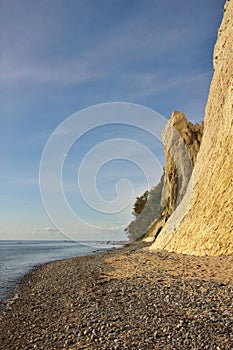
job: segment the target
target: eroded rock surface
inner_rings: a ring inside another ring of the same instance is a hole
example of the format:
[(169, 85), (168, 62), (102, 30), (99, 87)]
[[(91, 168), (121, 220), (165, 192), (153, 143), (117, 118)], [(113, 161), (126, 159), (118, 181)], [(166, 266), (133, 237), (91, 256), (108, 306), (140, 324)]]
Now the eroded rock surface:
[(164, 226), (165, 223), (182, 200), (185, 194), (190, 179), (200, 146), (203, 132), (203, 122), (199, 125), (188, 122), (184, 113), (178, 111), (174, 111), (171, 116), (164, 130), (162, 135), (164, 143), (164, 148), (166, 160), (164, 171), (164, 184), (161, 203), (163, 210), (161, 216), (153, 226), (154, 230), (145, 239), (149, 241), (155, 238), (160, 229)]
[(218, 38), (214, 52), (214, 72), (205, 113), (203, 138), (191, 178), (184, 198), (167, 222), (150, 249), (164, 249), (181, 253), (200, 255), (220, 255), (233, 253), (233, 209), (233, 0), (226, 1), (224, 12), (224, 17), (218, 33)]
[(166, 162), (164, 170), (164, 186), (162, 202), (162, 207), (164, 207), (163, 215), (168, 218), (181, 201), (186, 191), (192, 172), (200, 146), (203, 130), (203, 122), (201, 125), (197, 124), (194, 125), (190, 122), (188, 122), (183, 112), (173, 112), (163, 133), (163, 138), (165, 146), (165, 150)]

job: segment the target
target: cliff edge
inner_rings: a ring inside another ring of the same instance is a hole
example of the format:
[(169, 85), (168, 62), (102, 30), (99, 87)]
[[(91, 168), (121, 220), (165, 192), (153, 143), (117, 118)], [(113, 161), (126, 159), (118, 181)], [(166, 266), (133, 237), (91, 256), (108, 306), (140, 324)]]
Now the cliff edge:
[(166, 161), (164, 169), (164, 184), (161, 202), (162, 207), (164, 208), (162, 214), (167, 220), (182, 200), (185, 194), (193, 169), (200, 146), (203, 130), (203, 124), (194, 124), (188, 122), (184, 113), (178, 111), (174, 111), (171, 116), (163, 132), (162, 136), (164, 144), (164, 149)]
[(186, 192), (181, 202), (168, 220), (150, 249), (164, 249), (181, 253), (196, 255), (225, 255), (233, 254), (233, 131), (233, 0), (228, 0), (225, 5), (223, 20), (218, 32), (218, 39), (214, 51), (214, 72), (205, 113), (203, 137), (189, 184)]
[(179, 111), (174, 111), (171, 116), (166, 126), (163, 131), (162, 136), (164, 144), (164, 151), (166, 160), (163, 175), (164, 178), (161, 202), (161, 206), (163, 209), (160, 217), (152, 224), (147, 233), (141, 239), (147, 242), (152, 242), (157, 236), (168, 219), (180, 203), (185, 195), (197, 156), (202, 138), (203, 130), (203, 122), (200, 124), (193, 124), (187, 121), (185, 114)]

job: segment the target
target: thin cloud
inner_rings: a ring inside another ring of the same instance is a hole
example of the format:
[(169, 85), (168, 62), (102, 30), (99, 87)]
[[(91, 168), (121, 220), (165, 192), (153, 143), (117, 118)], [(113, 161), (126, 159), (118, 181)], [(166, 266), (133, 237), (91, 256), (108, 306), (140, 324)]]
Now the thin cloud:
[(59, 232), (59, 230), (55, 228), (51, 227), (46, 227), (45, 226), (44, 231), (49, 232)]
[(132, 85), (131, 91), (128, 92), (127, 97), (132, 100), (136, 100), (143, 97), (147, 96), (156, 95), (157, 93), (161, 93), (169, 90), (173, 90), (183, 85), (189, 86), (193, 86), (195, 84), (203, 86), (207, 86), (210, 81), (210, 72), (206, 71), (198, 74), (193, 74), (176, 77), (172, 76), (164, 78), (161, 74), (143, 74), (136, 76), (134, 74), (130, 74), (127, 79), (131, 79), (134, 83)]
[[(17, 34), (15, 28), (17, 23), (8, 29), (11, 33), (6, 33), (9, 38), (16, 34), (18, 41), (14, 40), (13, 43), (9, 40), (1, 45), (4, 49), (1, 55), (0, 64), (0, 79), (5, 83), (15, 83), (20, 82), (69, 85), (74, 84), (78, 85), (89, 82), (99, 81), (110, 76), (115, 76), (121, 79), (125, 76), (124, 71), (131, 70), (129, 64), (133, 61), (133, 63), (148, 59), (148, 54), (151, 61), (157, 62), (165, 55), (177, 54), (176, 48), (187, 47), (191, 36), (193, 37), (192, 43), (200, 36), (205, 34), (200, 30), (195, 29), (195, 37), (192, 36), (193, 31), (188, 28), (179, 28), (176, 32), (173, 28), (169, 28), (164, 27), (162, 31), (158, 31), (159, 23), (155, 25), (151, 22), (147, 22), (146, 18), (142, 18), (138, 15), (129, 21), (122, 22), (118, 25), (113, 26), (106, 34), (96, 32), (96, 42), (92, 42), (90, 46), (83, 47), (83, 41), (77, 40), (77, 46), (72, 54), (66, 52), (65, 47), (60, 57), (54, 54), (48, 55), (49, 48), (53, 44), (53, 36), (57, 35), (58, 25), (60, 14), (58, 13), (57, 23), (45, 21), (45, 26), (41, 26), (40, 17), (35, 16), (34, 12), (31, 17), (36, 19), (32, 29), (32, 33), (27, 33), (25, 27), (22, 27), (22, 33)], [(132, 70), (132, 74), (128, 76), (128, 83), (133, 84), (137, 80), (147, 84), (151, 79), (149, 74)], [(61, 49), (64, 44), (61, 39)], [(118, 73), (120, 68), (122, 77)], [(151, 80), (154, 84), (155, 79)], [(144, 80), (141, 80), (143, 74)], [(22, 21), (21, 17), (18, 22)], [(77, 30), (77, 37), (79, 33)]]
[(25, 186), (28, 187), (34, 186), (38, 187), (39, 185), (39, 177), (27, 177), (23, 176), (25, 177), (19, 177), (11, 178), (9, 181), (10, 184), (25, 187)]

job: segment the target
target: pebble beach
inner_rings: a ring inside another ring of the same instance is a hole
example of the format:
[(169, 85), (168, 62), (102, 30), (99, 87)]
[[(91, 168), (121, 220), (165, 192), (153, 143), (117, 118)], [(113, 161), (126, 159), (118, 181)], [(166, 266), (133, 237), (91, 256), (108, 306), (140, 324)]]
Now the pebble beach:
[(63, 260), (39, 266), (21, 280), (12, 296), (1, 305), (0, 336), (0, 350), (22, 350), (31, 349), (46, 350), (107, 349), (190, 349), (233, 350), (233, 256), (209, 257), (198, 257), (159, 251), (149, 251), (146, 243), (139, 242), (122, 248), (103, 253)]

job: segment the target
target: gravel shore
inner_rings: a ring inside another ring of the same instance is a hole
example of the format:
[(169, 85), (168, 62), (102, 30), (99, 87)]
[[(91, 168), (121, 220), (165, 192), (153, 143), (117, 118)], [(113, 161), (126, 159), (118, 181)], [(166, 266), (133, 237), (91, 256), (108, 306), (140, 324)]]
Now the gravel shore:
[(73, 258), (42, 265), (26, 276), (18, 287), (14, 295), (3, 307), (0, 325), (0, 350), (12, 349), (16, 350), (33, 349), (45, 350), (80, 349), (133, 349), (188, 349), (233, 350), (233, 257), (196, 257), (159, 251), (149, 252), (143, 243), (138, 243), (125, 248), (84, 257)]

